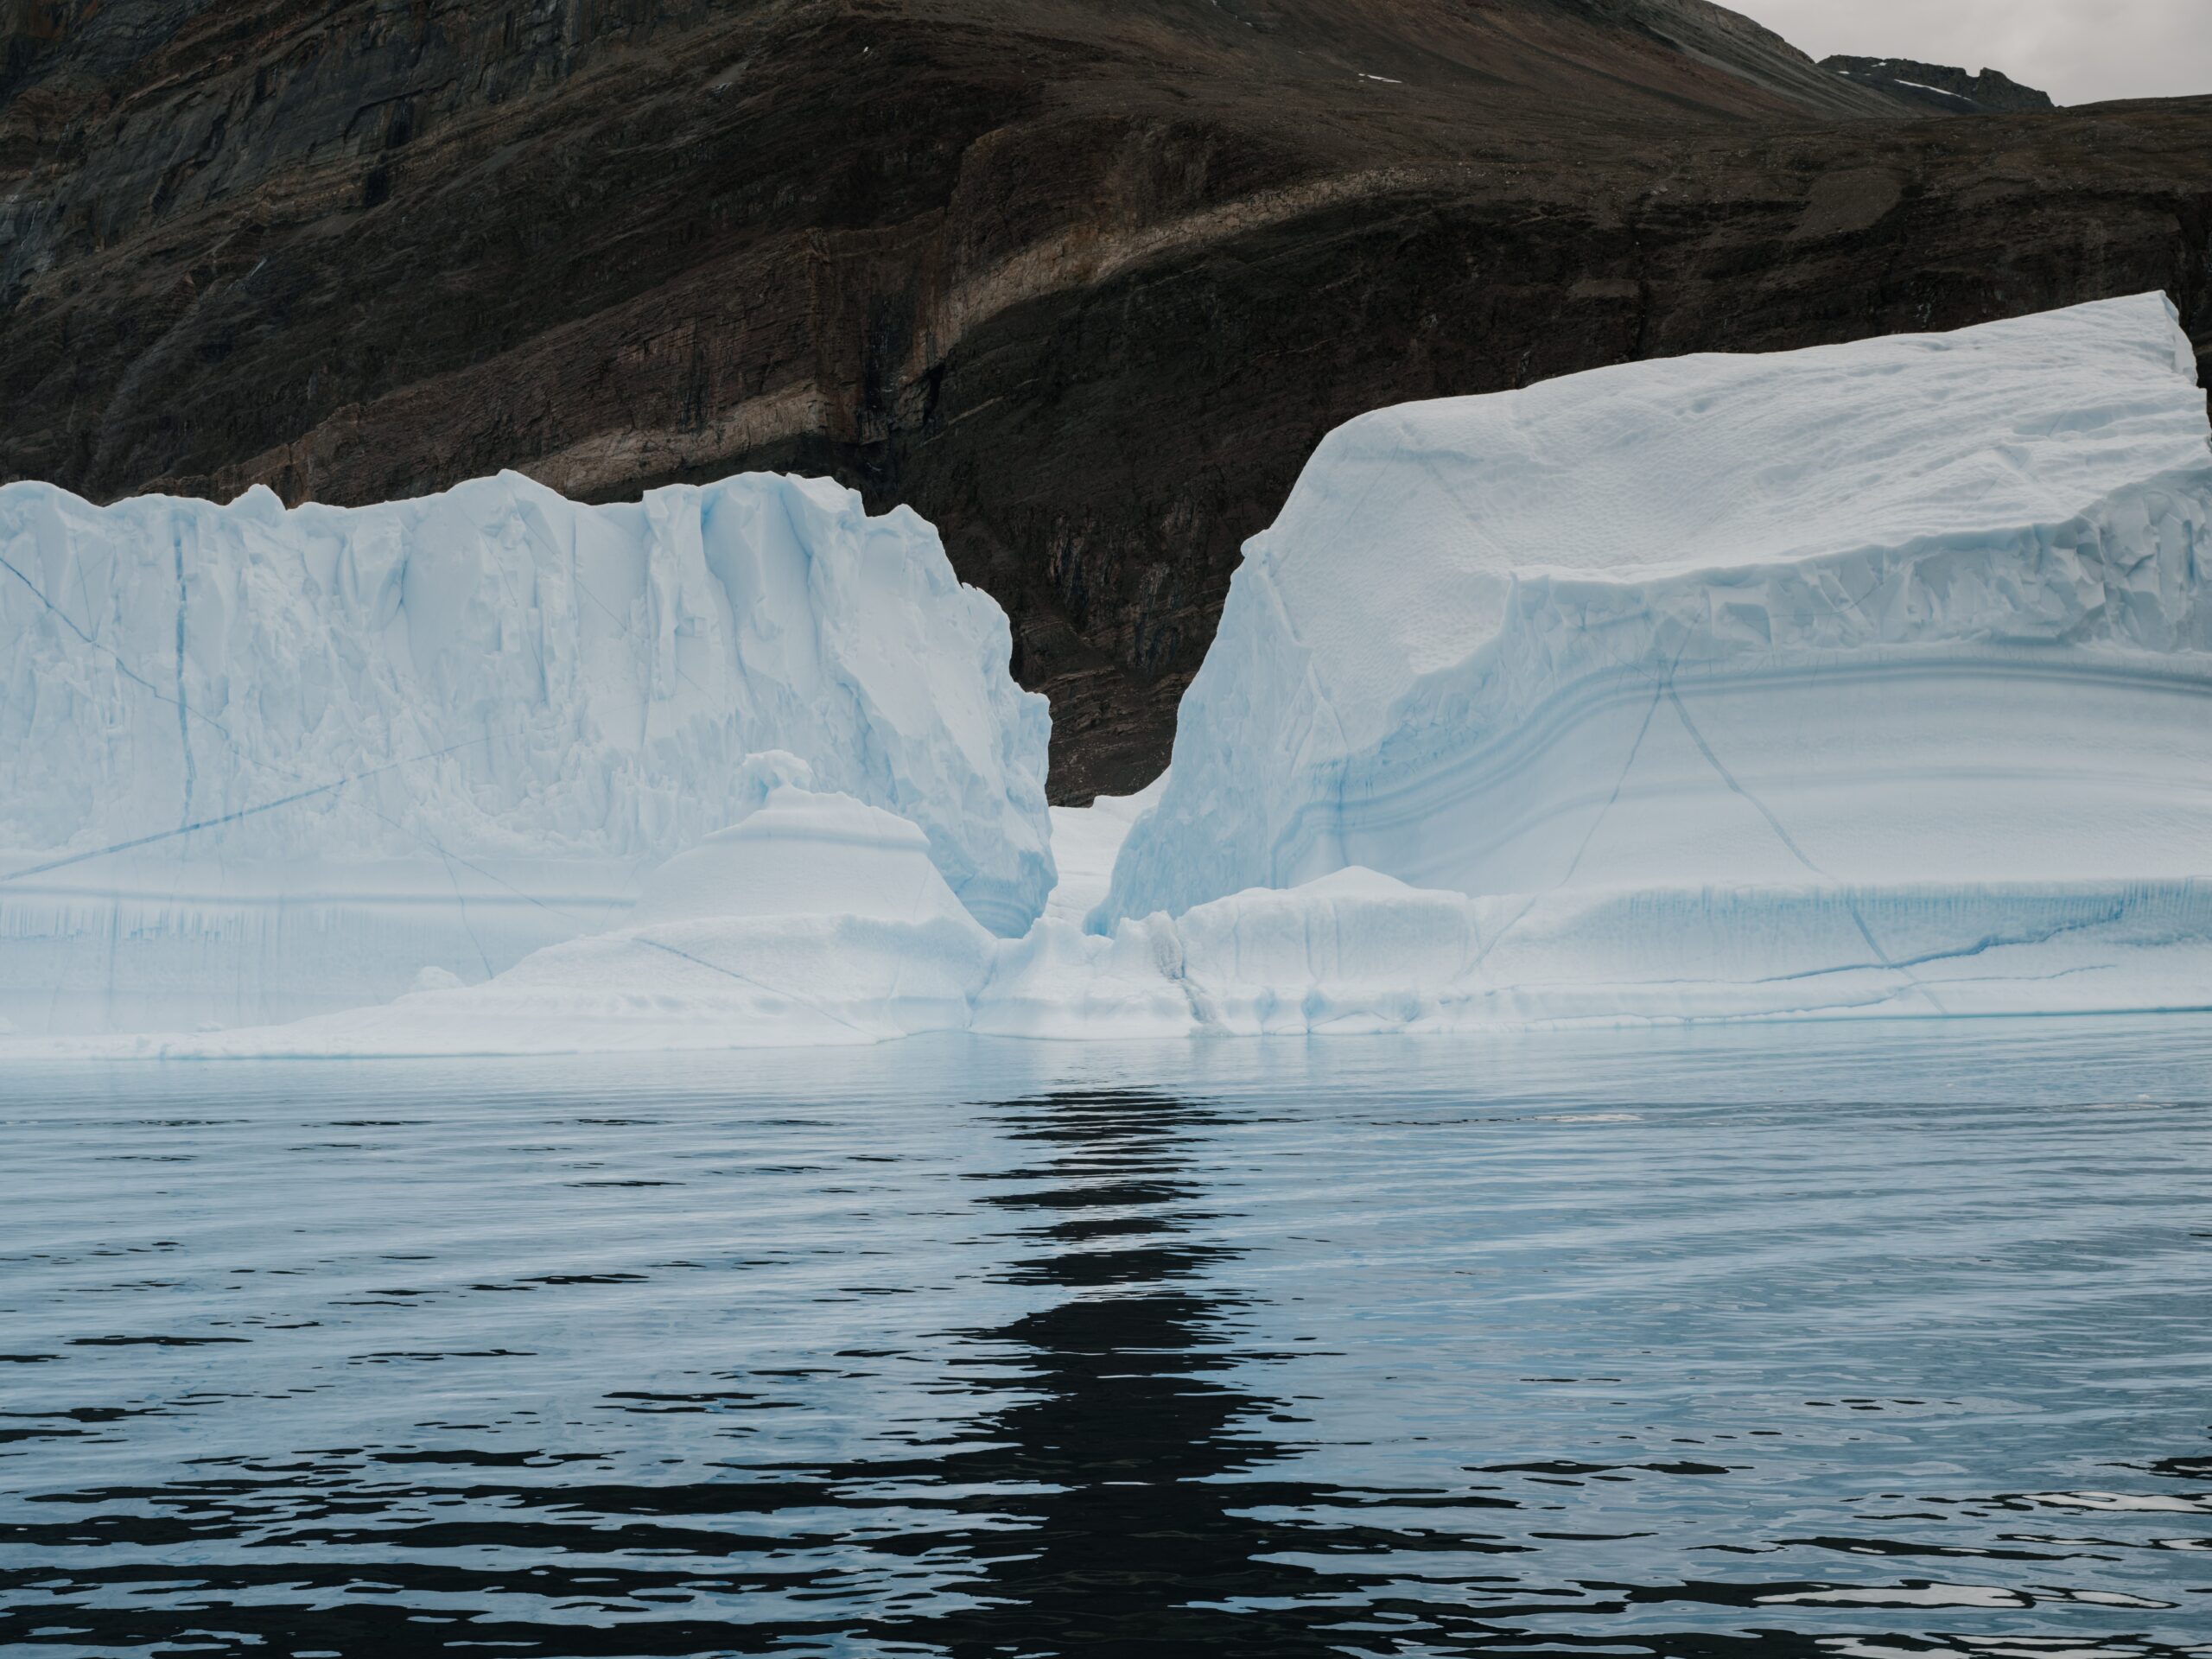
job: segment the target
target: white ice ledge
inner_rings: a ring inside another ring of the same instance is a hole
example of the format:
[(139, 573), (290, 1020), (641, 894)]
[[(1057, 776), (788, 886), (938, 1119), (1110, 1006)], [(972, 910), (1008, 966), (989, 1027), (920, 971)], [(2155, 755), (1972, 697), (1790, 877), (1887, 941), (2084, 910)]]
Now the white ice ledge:
[[(1369, 871), (1344, 870), (1295, 890), (1259, 890), (1097, 935), (1047, 919), (1022, 941), (994, 940), (954, 903), (911, 834), (857, 803), (786, 794), (690, 867), (694, 897), (718, 892), (717, 914), (664, 912), (664, 918), (550, 948), (487, 985), (424, 989), (384, 1006), (274, 1027), (170, 1037), (48, 1039), (11, 1046), (16, 1054), (184, 1058), (548, 1053), (867, 1043), (938, 1031), (1057, 1039), (1458, 1033), (1728, 1020), (2158, 1012), (2212, 1009), (2212, 880), (1858, 890), (1816, 887), (1482, 898), (1413, 889)], [(837, 823), (838, 879), (855, 902), (831, 914), (732, 899), (758, 850), (795, 855), (804, 834)]]

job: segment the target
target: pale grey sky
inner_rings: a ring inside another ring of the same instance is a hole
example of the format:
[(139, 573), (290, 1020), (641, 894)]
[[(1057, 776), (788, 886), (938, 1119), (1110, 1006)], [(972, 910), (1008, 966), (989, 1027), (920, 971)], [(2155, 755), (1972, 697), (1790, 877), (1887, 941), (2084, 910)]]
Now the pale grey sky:
[(2068, 104), (2133, 97), (2212, 94), (2212, 0), (1720, 0), (1775, 29), (1817, 58), (1836, 54), (1909, 57), (1977, 70), (1993, 67)]

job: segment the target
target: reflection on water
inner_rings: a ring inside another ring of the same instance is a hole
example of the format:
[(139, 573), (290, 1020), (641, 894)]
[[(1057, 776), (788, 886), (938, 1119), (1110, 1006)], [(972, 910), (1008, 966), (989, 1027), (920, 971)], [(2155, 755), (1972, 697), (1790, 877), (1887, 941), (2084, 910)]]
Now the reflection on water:
[(2177, 1020), (1544, 1039), (1521, 1044), (1344, 1043), (1109, 1051), (945, 1043), (846, 1055), (536, 1065), (50, 1068), (0, 1075), (0, 1643), (28, 1653), (1221, 1655), (1557, 1653), (2078, 1656), (2212, 1652), (2212, 1027)]
[(977, 1492), (969, 1511), (979, 1519), (1010, 1510), (1016, 1526), (977, 1551), (969, 1605), (901, 1633), (928, 1646), (962, 1653), (1176, 1644), (1224, 1654), (1278, 1650), (1272, 1630), (1224, 1607), (1225, 1595), (1282, 1586), (1293, 1575), (1264, 1561), (1268, 1530), (1247, 1516), (1237, 1478), (1274, 1455), (1257, 1429), (1270, 1406), (1219, 1376), (1244, 1299), (1222, 1287), (1240, 1250), (1194, 1239), (1206, 1196), (1189, 1159), (1210, 1114), (1175, 1097), (1103, 1090), (1016, 1103), (1001, 1120), (1011, 1144), (1038, 1155), (982, 1200), (1018, 1221), (1005, 1279), (1049, 1291), (1047, 1304), (963, 1339), (991, 1359), (976, 1383), (981, 1444), (916, 1474)]

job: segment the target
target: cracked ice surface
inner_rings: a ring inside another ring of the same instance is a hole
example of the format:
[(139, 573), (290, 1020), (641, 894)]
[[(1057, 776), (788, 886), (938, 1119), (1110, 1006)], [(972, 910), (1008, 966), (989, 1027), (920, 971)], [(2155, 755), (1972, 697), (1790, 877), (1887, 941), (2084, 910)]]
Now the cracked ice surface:
[(1054, 885), (1043, 786), (1048, 711), (1008, 677), (1009, 631), (995, 603), (957, 582), (933, 530), (906, 510), (870, 519), (855, 495), (828, 483), (757, 475), (655, 491), (636, 504), (583, 507), (512, 473), (423, 499), (353, 510), (283, 506), (263, 489), (227, 505), (148, 496), (100, 508), (41, 484), (0, 488), (0, 1019), (27, 1033), (259, 1022), (391, 998), (429, 967), (482, 980), (550, 944), (620, 924), (644, 871), (738, 817), (748, 754), (796, 750), (822, 785), (911, 820), (950, 888), (988, 931), (1023, 932)]

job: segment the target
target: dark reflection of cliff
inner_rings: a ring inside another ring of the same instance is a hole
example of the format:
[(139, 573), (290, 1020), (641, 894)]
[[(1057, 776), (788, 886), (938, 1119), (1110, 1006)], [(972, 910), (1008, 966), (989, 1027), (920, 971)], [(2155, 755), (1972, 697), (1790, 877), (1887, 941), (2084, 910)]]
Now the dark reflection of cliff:
[[(1195, 1237), (1210, 1196), (1192, 1162), (1205, 1145), (1208, 1109), (1148, 1095), (1105, 1092), (1012, 1103), (1007, 1128), (1035, 1160), (991, 1178), (975, 1230), (1015, 1240), (1001, 1281), (1038, 1289), (1036, 1310), (997, 1328), (945, 1333), (975, 1414), (953, 1448), (817, 1464), (745, 1465), (745, 1471), (641, 1484), (578, 1475), (556, 1483), (509, 1484), (493, 1471), (543, 1455), (531, 1444), (367, 1458), (366, 1465), (290, 1465), (158, 1488), (113, 1488), (76, 1495), (101, 1513), (0, 1527), (0, 1594), (16, 1580), (60, 1591), (26, 1622), (0, 1611), (0, 1634), (140, 1649), (212, 1631), (276, 1652), (302, 1645), (356, 1659), (482, 1649), (569, 1657), (786, 1651), (995, 1655), (1297, 1656), (1344, 1651), (1321, 1630), (1356, 1613), (1340, 1601), (1353, 1581), (1266, 1559), (1297, 1548), (1384, 1554), (1410, 1541), (1384, 1529), (1297, 1527), (1238, 1513), (1262, 1504), (1302, 1509), (1331, 1495), (1253, 1472), (1281, 1457), (1259, 1427), (1284, 1408), (1230, 1379), (1247, 1303), (1220, 1281), (1240, 1252)], [(188, 1569), (124, 1555), (10, 1572), (8, 1548), (167, 1549), (255, 1541), (279, 1533), (282, 1557), (212, 1560)], [(849, 1550), (857, 1532), (880, 1560), (948, 1562), (953, 1582), (910, 1611), (825, 1558)], [(769, 1599), (738, 1624), (676, 1611), (696, 1589)], [(919, 1526), (882, 1528), (885, 1486), (904, 1487)], [(382, 1514), (391, 1461), (405, 1466), (406, 1518)], [(661, 1407), (705, 1408), (722, 1395), (654, 1395)], [(692, 1560), (709, 1538), (724, 1552), (718, 1570), (703, 1574)], [(181, 1592), (162, 1603), (133, 1599), (149, 1584)]]
[(1189, 1174), (1187, 1140), (1205, 1124), (1205, 1109), (1152, 1095), (1109, 1093), (1054, 1097), (1013, 1106), (1014, 1137), (1041, 1154), (1014, 1191), (984, 1201), (1024, 1219), (1018, 1236), (1035, 1245), (1007, 1269), (1010, 1279), (1065, 1293), (1046, 1308), (968, 1338), (999, 1374), (982, 1384), (1016, 1395), (976, 1426), (986, 1448), (945, 1459), (940, 1476), (954, 1484), (1035, 1484), (1046, 1492), (990, 1501), (1029, 1523), (992, 1549), (978, 1581), (963, 1586), (984, 1605), (897, 1632), (955, 1653), (1194, 1653), (1276, 1656), (1339, 1650), (1287, 1617), (1256, 1607), (1316, 1592), (1317, 1574), (1262, 1559), (1292, 1541), (1238, 1511), (1255, 1500), (1236, 1478), (1278, 1456), (1257, 1428), (1278, 1408), (1224, 1376), (1243, 1299), (1217, 1287), (1212, 1272), (1236, 1253), (1189, 1236), (1205, 1195)]

